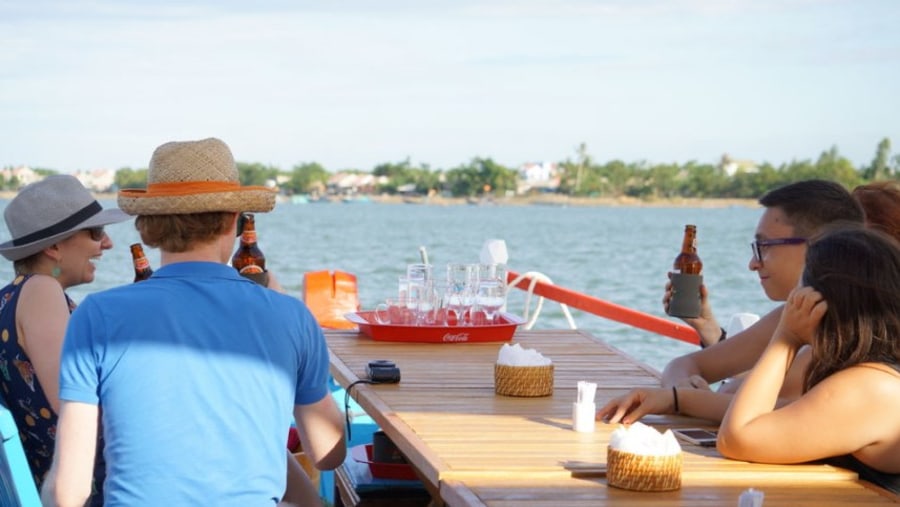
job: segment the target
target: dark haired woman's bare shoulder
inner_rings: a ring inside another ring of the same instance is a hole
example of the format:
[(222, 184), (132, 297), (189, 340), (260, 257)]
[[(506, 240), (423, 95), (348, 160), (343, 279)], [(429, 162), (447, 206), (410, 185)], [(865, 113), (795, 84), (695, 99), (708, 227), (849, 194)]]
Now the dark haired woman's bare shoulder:
[(859, 364), (855, 367), (864, 368), (870, 368), (874, 370), (884, 372), (900, 381), (900, 360), (896, 361), (898, 362), (892, 363), (868, 362)]

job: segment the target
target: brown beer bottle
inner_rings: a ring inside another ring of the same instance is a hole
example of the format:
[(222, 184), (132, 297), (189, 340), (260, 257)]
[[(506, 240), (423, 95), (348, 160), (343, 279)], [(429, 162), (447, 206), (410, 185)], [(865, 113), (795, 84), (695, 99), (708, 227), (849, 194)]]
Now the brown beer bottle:
[(134, 282), (142, 281), (148, 279), (153, 274), (153, 270), (151, 269), (150, 264), (143, 251), (142, 244), (136, 243), (130, 246), (132, 255), (135, 275)]
[(265, 257), (257, 243), (257, 235), (255, 229), (254, 215), (249, 213), (245, 213), (244, 218), (243, 231), (240, 237), (240, 243), (232, 258), (232, 266), (243, 275), (253, 274), (257, 274), (265, 272)]
[(697, 253), (697, 233), (695, 225), (686, 225), (684, 235), (681, 251), (674, 261), (674, 273), (699, 275), (702, 270), (702, 262)]

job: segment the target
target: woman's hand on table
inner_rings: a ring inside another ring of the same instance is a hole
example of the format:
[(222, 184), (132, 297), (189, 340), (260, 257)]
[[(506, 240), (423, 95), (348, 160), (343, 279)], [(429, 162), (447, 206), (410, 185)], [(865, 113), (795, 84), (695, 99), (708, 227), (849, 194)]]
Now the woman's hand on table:
[(609, 423), (631, 424), (647, 414), (663, 414), (674, 413), (674, 398), (672, 389), (660, 388), (646, 389), (635, 389), (624, 395), (613, 399), (597, 411), (595, 419)]

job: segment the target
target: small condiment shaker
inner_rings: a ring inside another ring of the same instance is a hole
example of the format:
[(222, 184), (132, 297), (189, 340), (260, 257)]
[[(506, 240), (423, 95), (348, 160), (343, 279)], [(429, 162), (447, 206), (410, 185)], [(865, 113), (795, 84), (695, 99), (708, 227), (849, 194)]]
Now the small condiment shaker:
[(741, 493), (739, 498), (738, 507), (763, 507), (764, 495), (762, 491), (750, 488)]
[(576, 402), (573, 403), (572, 416), (572, 425), (574, 431), (581, 432), (593, 432), (595, 428), (595, 421), (596, 407), (594, 401), (596, 389), (596, 384), (594, 383), (579, 381), (577, 385), (577, 393)]
[(595, 429), (595, 420), (596, 408), (595, 403), (591, 402), (573, 402), (572, 427), (573, 430), (579, 432), (593, 432)]

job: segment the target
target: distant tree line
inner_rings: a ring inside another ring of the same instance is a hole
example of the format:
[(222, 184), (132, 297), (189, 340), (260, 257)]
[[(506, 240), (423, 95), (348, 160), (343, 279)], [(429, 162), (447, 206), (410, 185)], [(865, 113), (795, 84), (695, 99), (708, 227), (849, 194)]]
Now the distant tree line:
[[(820, 154), (816, 160), (791, 161), (777, 166), (765, 161), (751, 169), (739, 168), (731, 175), (726, 170), (724, 160), (716, 164), (694, 162), (662, 164), (613, 160), (600, 164), (592, 160), (584, 143), (579, 146), (573, 158), (559, 162), (560, 182), (557, 193), (580, 197), (695, 198), (757, 198), (772, 188), (795, 181), (814, 178), (833, 180), (851, 188), (868, 181), (884, 179), (900, 179), (900, 154), (892, 156), (890, 139), (885, 138), (877, 146), (874, 158), (868, 166), (856, 167), (833, 146)], [(378, 193), (398, 194), (402, 190), (422, 195), (438, 194), (456, 197), (501, 196), (516, 190), (519, 178), (517, 169), (503, 166), (488, 158), (474, 158), (467, 163), (445, 170), (432, 170), (428, 164), (414, 165), (408, 160), (377, 165), (369, 172), (385, 181), (376, 188)], [(263, 185), (275, 180), (283, 192), (290, 194), (304, 194), (324, 189), (332, 173), (317, 162), (300, 163), (286, 173), (276, 166), (238, 162), (239, 179), (243, 185)], [(146, 169), (123, 168), (117, 171), (115, 182), (119, 188), (140, 188), (146, 185)], [(356, 169), (340, 171), (362, 174), (368, 172)]]

